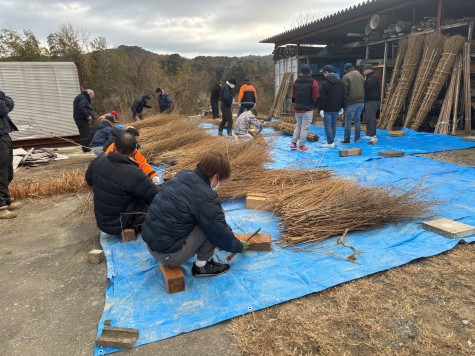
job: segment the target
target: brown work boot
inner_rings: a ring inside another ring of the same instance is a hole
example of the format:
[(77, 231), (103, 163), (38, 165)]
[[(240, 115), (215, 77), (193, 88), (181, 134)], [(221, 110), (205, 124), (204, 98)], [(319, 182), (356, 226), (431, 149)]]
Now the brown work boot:
[(10, 205), (7, 206), (7, 209), (10, 210), (15, 210), (20, 208), (24, 206), (23, 205), (21, 202), (14, 201), (12, 200), (10, 204)]
[(17, 214), (8, 210), (8, 206), (1, 206), (0, 209), (0, 219), (11, 219), (17, 217)]

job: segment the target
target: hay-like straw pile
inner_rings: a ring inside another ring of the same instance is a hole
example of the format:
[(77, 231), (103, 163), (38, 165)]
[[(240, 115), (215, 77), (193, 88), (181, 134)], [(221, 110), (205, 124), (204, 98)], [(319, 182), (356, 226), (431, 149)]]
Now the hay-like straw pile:
[(90, 190), (85, 180), (84, 171), (79, 169), (78, 169), (66, 172), (63, 172), (56, 176), (45, 179), (47, 180), (37, 181), (19, 181), (13, 180), (12, 184), (9, 187), (10, 194), (16, 199), (36, 198), (42, 196), (49, 196), (69, 193), (84, 192)]
[(408, 110), (404, 125), (406, 128), (410, 126), (414, 120), (423, 98), (427, 87), (428, 86), (436, 68), (444, 46), (445, 38), (446, 37), (438, 33), (426, 35), (424, 40), (422, 60), (416, 76), (410, 104)]
[(346, 230), (353, 231), (367, 230), (379, 226), (419, 216), (428, 211), (429, 204), (423, 197), (422, 187), (416, 187), (407, 191), (396, 191), (380, 187), (363, 187), (348, 179), (325, 179), (317, 182), (296, 186), (286, 192), (273, 196), (282, 221), (283, 243), (287, 246), (308, 242), (320, 241), (330, 237), (343, 234)]

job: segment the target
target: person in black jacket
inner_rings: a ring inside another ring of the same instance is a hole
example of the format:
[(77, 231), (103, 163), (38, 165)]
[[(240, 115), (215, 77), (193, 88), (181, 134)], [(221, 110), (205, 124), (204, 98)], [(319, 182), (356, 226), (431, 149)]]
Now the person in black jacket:
[(219, 106), (218, 108), (220, 91), (222, 86), (222, 81), (220, 81), (216, 83), (211, 90), (210, 101), (210, 105), (212, 109), (213, 119), (218, 119), (219, 117)]
[(158, 87), (155, 92), (157, 93), (157, 101), (160, 113), (171, 113), (173, 109), (173, 101), (171, 95), (166, 92), (160, 88)]
[(133, 228), (139, 232), (148, 208), (158, 191), (158, 188), (130, 157), (136, 149), (137, 144), (135, 136), (127, 132), (120, 132), (115, 141), (116, 151), (105, 155), (101, 155), (91, 162), (85, 174), (87, 184), (93, 188), (94, 198), (94, 212), (98, 228), (103, 232), (113, 235), (119, 235), (124, 228)]
[(366, 77), (364, 82), (365, 94), (365, 101), (364, 105), (365, 109), (366, 131), (364, 138), (371, 138), (376, 137), (376, 119), (377, 111), (379, 107), (381, 99), (381, 79), (379, 75), (375, 73), (371, 64), (366, 64), (363, 69), (363, 72)]
[(343, 81), (338, 76), (334, 67), (330, 65), (325, 65), (323, 68), (323, 73), (325, 78), (320, 87), (319, 98), (320, 115), (323, 119), (325, 132), (327, 143), (321, 146), (325, 148), (334, 148), (334, 141), (336, 133), (336, 124), (339, 113), (342, 113), (345, 106), (345, 89)]
[(107, 114), (98, 118), (96, 122), (97, 127), (94, 134), (92, 138), (91, 145), (95, 154), (99, 155), (103, 150), (104, 145), (106, 144), (112, 135), (112, 131), (117, 123), (115, 115), (111, 114)]
[(89, 148), (91, 140), (91, 134), (90, 121), (94, 119), (94, 115), (92, 107), (91, 102), (94, 98), (94, 93), (91, 89), (87, 89), (76, 96), (73, 102), (73, 117), (78, 128), (80, 136), (80, 143), (81, 143), (83, 152), (88, 152), (92, 149)]
[(219, 126), (218, 131), (219, 136), (222, 136), (224, 127), (226, 126), (228, 136), (232, 136), (233, 119), (232, 116), (232, 105), (233, 99), (232, 90), (235, 86), (237, 82), (235, 78), (232, 78), (224, 84), (220, 90), (219, 99), (221, 103), (222, 120)]
[(152, 98), (148, 95), (144, 95), (144, 96), (137, 98), (133, 104), (131, 108), (132, 114), (132, 119), (137, 121), (141, 121), (143, 119), (143, 115), (142, 113), (144, 108), (152, 108), (152, 106), (148, 105), (147, 101), (151, 99)]
[(15, 218), (16, 214), (9, 210), (16, 208), (15, 204), (12, 204), (12, 198), (9, 192), (9, 185), (13, 179), (13, 154), (12, 141), (9, 133), (18, 130), (8, 114), (14, 109), (14, 102), (12, 98), (8, 96), (7, 97), (3, 91), (0, 91), (0, 219), (6, 219)]
[(226, 222), (224, 213), (217, 195), (214, 191), (219, 185), (220, 181), (226, 179), (230, 176), (230, 165), (226, 157), (220, 153), (207, 153), (200, 161), (194, 170), (185, 170), (177, 173), (175, 177), (164, 184), (152, 203), (142, 229), (142, 237), (147, 244), (151, 254), (157, 261), (166, 266), (179, 266), (196, 253), (198, 257), (192, 268), (192, 275), (196, 277), (213, 276), (225, 272), (229, 269), (229, 265), (215, 262), (212, 258), (216, 247), (234, 253), (247, 251), (248, 244), (237, 239), (231, 229)]

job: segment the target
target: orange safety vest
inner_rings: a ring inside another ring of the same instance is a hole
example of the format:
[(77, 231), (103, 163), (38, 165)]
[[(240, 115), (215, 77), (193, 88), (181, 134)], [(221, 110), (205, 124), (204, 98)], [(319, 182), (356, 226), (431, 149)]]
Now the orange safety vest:
[[(153, 178), (157, 176), (157, 174), (153, 169), (148, 163), (146, 159), (141, 153), (139, 150), (136, 150), (134, 155), (131, 155), (130, 158), (138, 164), (139, 168), (141, 168), (146, 175), (152, 179)], [(115, 152), (115, 144), (113, 143), (106, 149), (106, 154), (108, 154), (111, 152)]]

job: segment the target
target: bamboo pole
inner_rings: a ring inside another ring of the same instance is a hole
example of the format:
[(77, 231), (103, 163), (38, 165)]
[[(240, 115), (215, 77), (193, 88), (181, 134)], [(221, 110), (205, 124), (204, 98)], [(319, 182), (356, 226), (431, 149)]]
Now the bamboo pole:
[(463, 52), (463, 73), (464, 89), (465, 111), (465, 133), (471, 134), (471, 99), (470, 76), (470, 43), (464, 43)]
[(457, 123), (458, 117), (458, 107), (459, 101), (460, 85), (462, 69), (462, 55), (460, 54), (456, 61), (457, 71), (456, 83), (455, 94), (454, 105), (452, 123), (452, 135), (456, 134)]
[(452, 109), (455, 88), (456, 86), (456, 82), (458, 75), (459, 68), (456, 61), (452, 74), (449, 86), (446, 93), (443, 103), (434, 132), (435, 133), (443, 134), (447, 134), (448, 132), (450, 118), (450, 114)]

